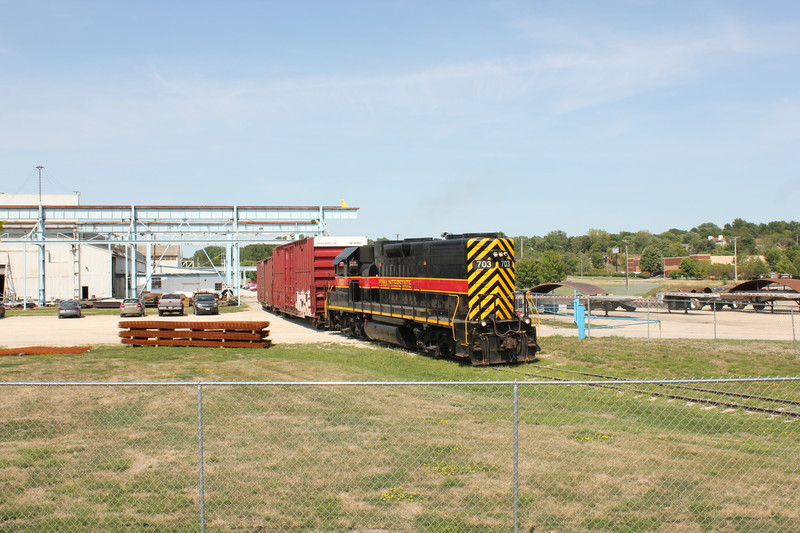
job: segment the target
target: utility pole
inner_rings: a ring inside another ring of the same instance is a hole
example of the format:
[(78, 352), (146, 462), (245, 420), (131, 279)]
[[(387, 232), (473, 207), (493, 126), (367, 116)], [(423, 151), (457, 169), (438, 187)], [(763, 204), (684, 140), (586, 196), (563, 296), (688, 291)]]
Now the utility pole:
[(738, 261), (737, 244), (738, 236), (734, 236), (733, 238), (734, 242), (734, 280), (738, 282)]
[(625, 247), (626, 261), (625, 275), (626, 273), (626, 289), (628, 288), (629, 284), (629, 264), (628, 247), (626, 243)]

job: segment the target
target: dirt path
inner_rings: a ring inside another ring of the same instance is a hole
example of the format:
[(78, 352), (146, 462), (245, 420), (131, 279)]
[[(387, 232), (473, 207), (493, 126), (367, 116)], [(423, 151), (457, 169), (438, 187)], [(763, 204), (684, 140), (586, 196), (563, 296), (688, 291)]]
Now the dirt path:
[[(58, 319), (54, 316), (8, 317), (0, 320), (0, 347), (14, 348), (30, 346), (72, 346), (85, 345), (120, 344), (118, 323), (122, 318), (112, 315), (83, 316), (78, 319)], [(245, 311), (217, 315), (187, 316), (170, 316), (158, 317), (155, 309), (148, 310), (147, 320), (174, 321), (196, 320), (201, 321), (270, 321), (269, 338), (276, 344), (332, 343), (341, 344), (361, 344), (362, 342), (336, 333), (316, 330), (308, 326), (301, 320), (282, 318), (262, 310), (256, 300), (255, 292), (243, 291), (242, 301), (249, 306)], [(139, 318), (126, 318), (123, 320), (143, 320)]]
[[(716, 313), (716, 329), (714, 313), (708, 310), (690, 312), (658, 313), (638, 310), (632, 313), (616, 312), (616, 316), (631, 319), (658, 319), (661, 323), (591, 330), (590, 337), (613, 336), (647, 338), (678, 338), (711, 339), (715, 336), (720, 339), (793, 340), (793, 318), (800, 322), (800, 318), (785, 313), (721, 311)], [(28, 346), (66, 346), (120, 344), (118, 324), (120, 320), (119, 316), (100, 315), (60, 320), (53, 316), (8, 317), (0, 320), (0, 347), (14, 348)], [(248, 310), (214, 316), (191, 316), (192, 320), (212, 321), (225, 320), (237, 320), (270, 321), (270, 337), (274, 344), (320, 343), (361, 344), (361, 342), (336, 333), (314, 330), (300, 320), (282, 318), (262, 310), (255, 299), (255, 292), (244, 291), (242, 299), (248, 306)], [(576, 328), (542, 325), (539, 330), (543, 346), (548, 335), (577, 336)], [(610, 326), (624, 324), (626, 321), (598, 318), (591, 322), (591, 326)], [(185, 316), (157, 318), (166, 321), (186, 320)], [(152, 309), (147, 318), (152, 319), (157, 313)]]

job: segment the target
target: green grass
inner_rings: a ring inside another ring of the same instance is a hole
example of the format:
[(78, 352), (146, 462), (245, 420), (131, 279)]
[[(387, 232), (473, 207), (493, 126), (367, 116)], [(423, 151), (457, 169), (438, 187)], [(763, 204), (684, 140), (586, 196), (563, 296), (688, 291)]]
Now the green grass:
[[(355, 530), (493, 532), (510, 531), (511, 451), (511, 388), (507, 386), (350, 386), (208, 386), (203, 391), (208, 529), (216, 531), (351, 531)], [(792, 530), (797, 524), (800, 434), (795, 424), (777, 417), (714, 409), (652, 396), (663, 387), (631, 387), (621, 390), (582, 386), (531, 386), (519, 386), (520, 479), (522, 530), (643, 532), (665, 530), (748, 531)], [(197, 530), (197, 387), (50, 387), (0, 387), (0, 531), (80, 530), (133, 531), (182, 531)], [(579, 339), (555, 336), (540, 339), (545, 350), (539, 363), (517, 367), (477, 368), (382, 346), (279, 345), (263, 350), (232, 349), (99, 347), (85, 354), (4, 358), (3, 381), (480, 381), (537, 380), (555, 369), (573, 369), (640, 379), (736, 376), (783, 376), (797, 373), (791, 343), (756, 341), (704, 341), (652, 341), (617, 338)], [(745, 392), (797, 398), (797, 384), (744, 385)]]
[(784, 376), (796, 374), (798, 359), (794, 357), (792, 342), (779, 341), (717, 340), (716, 345), (710, 340), (644, 340), (615, 337), (580, 339), (572, 337), (551, 336), (539, 340), (544, 348), (538, 363), (523, 366), (473, 367), (449, 360), (438, 360), (402, 350), (375, 345), (365, 348), (329, 344), (317, 345), (278, 345), (262, 350), (222, 348), (159, 348), (116, 346), (102, 346), (80, 355), (33, 355), (22, 358), (0, 357), (4, 381), (161, 380), (324, 380), (329, 376), (350, 380), (502, 380), (525, 379), (525, 373), (536, 374), (543, 366), (608, 374), (635, 379), (667, 379), (756, 376)]

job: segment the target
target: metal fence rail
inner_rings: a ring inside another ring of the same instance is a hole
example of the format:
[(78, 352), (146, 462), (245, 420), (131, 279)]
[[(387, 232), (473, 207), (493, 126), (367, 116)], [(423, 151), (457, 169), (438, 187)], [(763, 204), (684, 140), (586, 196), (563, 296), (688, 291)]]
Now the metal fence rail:
[(800, 377), (711, 380), (526, 382), (348, 382), (0, 383), (0, 531), (368, 531), (448, 532), (555, 531), (800, 531)]
[[(611, 299), (600, 296), (534, 295), (529, 298), (529, 302), (536, 306), (536, 313), (544, 320), (554, 325), (583, 328), (588, 337), (602, 329), (621, 328), (638, 330), (634, 336), (661, 338), (665, 337), (706, 338), (715, 340), (747, 338), (791, 341), (796, 357), (798, 354), (798, 329), (800, 325), (800, 309), (795, 302), (784, 301), (742, 305), (731, 302), (708, 302), (702, 298), (706, 294), (698, 293), (699, 302), (690, 305), (688, 299), (673, 309), (676, 303), (663, 300), (641, 298)], [(518, 299), (518, 309), (522, 305)], [(583, 338), (583, 331), (578, 335)]]

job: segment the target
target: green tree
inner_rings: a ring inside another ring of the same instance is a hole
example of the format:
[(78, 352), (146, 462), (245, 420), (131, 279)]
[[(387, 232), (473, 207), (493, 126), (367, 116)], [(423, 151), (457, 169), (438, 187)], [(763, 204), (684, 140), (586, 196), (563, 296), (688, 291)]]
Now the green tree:
[(516, 262), (516, 284), (517, 288), (527, 289), (539, 284), (537, 260), (530, 258), (523, 258)]
[(664, 253), (664, 257), (680, 257), (686, 254), (686, 250), (680, 242), (671, 242), (668, 246)]
[(597, 269), (601, 269), (605, 267), (605, 258), (602, 252), (594, 251), (590, 253), (592, 265), (593, 268)]
[(199, 267), (204, 266), (218, 266), (222, 265), (225, 255), (225, 248), (218, 246), (208, 246), (199, 250), (198, 250), (193, 254), (192, 259), (194, 260), (194, 264)]
[(680, 275), (686, 278), (698, 278), (702, 276), (700, 261), (690, 258), (684, 258), (681, 262), (678, 270)]
[(776, 270), (778, 265), (781, 260), (785, 257), (783, 251), (777, 248), (772, 248), (765, 250), (764, 255), (767, 263), (771, 269)]
[(718, 226), (710, 222), (705, 223), (701, 224), (697, 227), (691, 229), (691, 232), (697, 234), (702, 238), (706, 239), (710, 236), (716, 237), (722, 234), (723, 230)]
[(640, 260), (640, 271), (653, 273), (659, 273), (663, 271), (663, 265), (660, 253), (654, 246), (649, 246), (645, 248)]
[(740, 277), (746, 279), (755, 279), (768, 274), (770, 270), (768, 265), (764, 261), (757, 257), (749, 257), (740, 263), (738, 269)]
[(609, 248), (611, 247), (611, 238), (608, 232), (598, 229), (588, 229), (587, 235), (591, 243), (590, 250), (594, 252), (607, 253)]
[(274, 249), (278, 245), (274, 244), (254, 244), (252, 245), (248, 245), (242, 248), (240, 252), (240, 258), (243, 264), (247, 261), (253, 264), (264, 259), (271, 257)]
[(563, 252), (568, 250), (570, 243), (570, 239), (564, 231), (556, 230), (547, 234), (544, 238), (543, 246), (545, 250), (547, 250)]
[(554, 251), (547, 251), (542, 253), (538, 266), (538, 277), (540, 283), (560, 282), (566, 278), (566, 267), (560, 255)]
[(783, 257), (777, 264), (775, 270), (780, 274), (788, 274), (794, 277), (798, 277), (798, 270), (795, 264), (786, 257)]
[(706, 269), (705, 274), (706, 276), (711, 278), (718, 279), (728, 280), (733, 278), (734, 271), (733, 264), (710, 263)]

